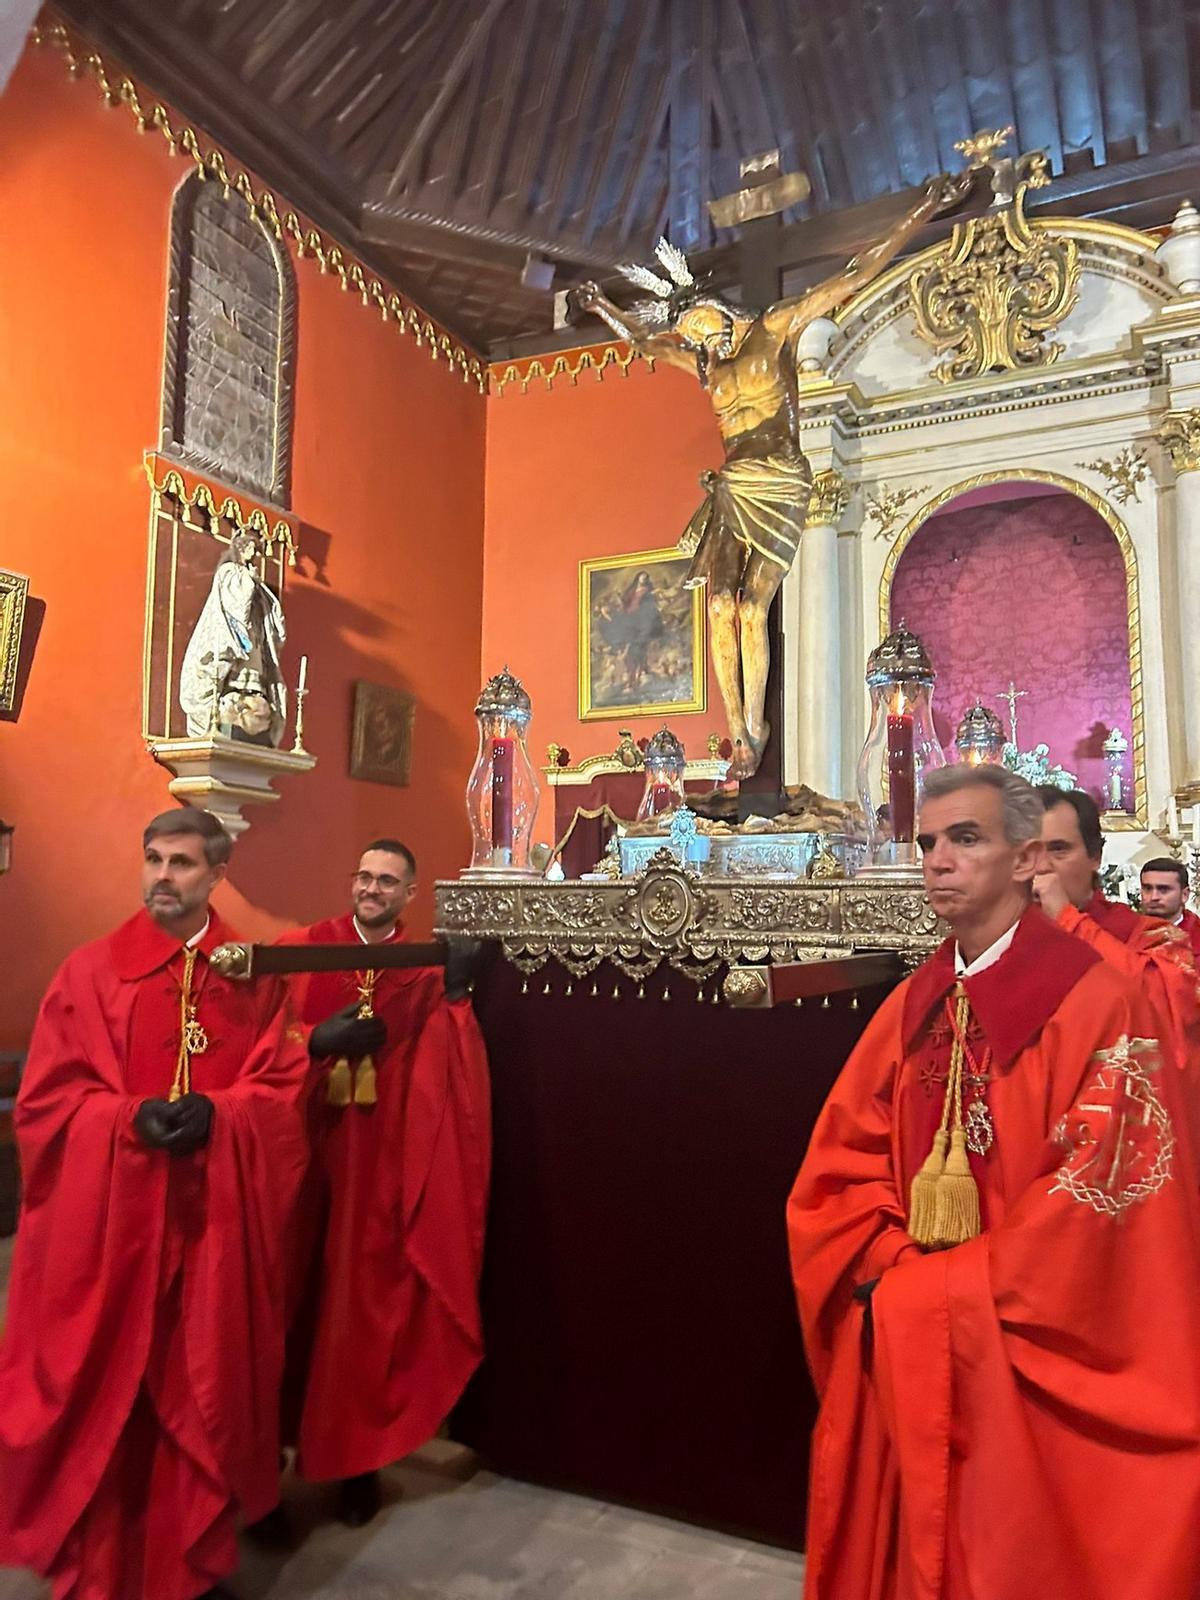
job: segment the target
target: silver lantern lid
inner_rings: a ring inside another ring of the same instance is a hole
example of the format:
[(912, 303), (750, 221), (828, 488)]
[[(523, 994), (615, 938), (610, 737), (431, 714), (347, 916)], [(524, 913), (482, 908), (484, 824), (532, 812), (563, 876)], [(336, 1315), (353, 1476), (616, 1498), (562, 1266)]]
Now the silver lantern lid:
[(502, 671), (490, 678), (481, 691), (475, 709), (477, 717), (505, 717), (524, 731), (531, 719), (532, 709), (530, 697), (519, 680), (511, 673), (506, 665)]
[(955, 737), (955, 745), (961, 750), (994, 750), (1002, 747), (1007, 740), (998, 714), (979, 700), (964, 713), (958, 726)]
[(936, 675), (931, 660), (921, 640), (901, 621), (899, 626), (892, 632), (869, 654), (865, 681), (869, 687), (884, 686), (897, 683), (917, 683), (932, 688)]

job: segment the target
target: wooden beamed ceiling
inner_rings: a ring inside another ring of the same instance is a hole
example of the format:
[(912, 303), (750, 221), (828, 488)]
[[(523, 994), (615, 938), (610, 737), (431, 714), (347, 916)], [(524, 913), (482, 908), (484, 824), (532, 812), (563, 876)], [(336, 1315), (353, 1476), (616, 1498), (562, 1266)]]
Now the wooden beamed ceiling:
[(734, 272), (729, 235), (714, 236), (705, 202), (738, 186), (741, 159), (777, 146), (785, 168), (809, 174), (812, 196), (788, 214), (787, 249), (796, 283), (863, 244), (895, 196), (936, 171), (961, 165), (952, 146), (979, 128), (1014, 124), (1017, 149), (1045, 148), (1057, 181), (1036, 197), (1045, 208), (1118, 216), (1141, 225), (1168, 220), (1172, 205), (1200, 181), (1200, 0), (745, 0), (57, 0), (62, 13), (159, 94), (198, 122), (287, 197), (486, 354), (551, 344), (551, 292), (521, 284), (527, 258), (553, 265), (553, 288), (611, 273), (617, 261), (647, 257), (659, 232), (702, 257), (726, 283)]

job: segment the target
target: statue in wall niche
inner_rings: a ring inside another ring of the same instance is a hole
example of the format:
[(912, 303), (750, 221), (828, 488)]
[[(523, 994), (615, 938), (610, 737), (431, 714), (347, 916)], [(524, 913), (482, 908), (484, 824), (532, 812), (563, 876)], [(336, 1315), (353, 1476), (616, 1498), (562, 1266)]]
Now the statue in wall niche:
[(764, 714), (770, 651), (766, 614), (798, 550), (814, 476), (799, 444), (795, 346), (809, 324), (831, 312), (874, 279), (924, 223), (963, 202), (976, 177), (973, 170), (931, 179), (919, 200), (885, 238), (852, 260), (842, 271), (801, 294), (759, 312), (732, 303), (695, 279), (683, 253), (662, 239), (656, 249), (658, 272), (641, 266), (621, 267), (622, 274), (652, 296), (624, 311), (612, 303), (593, 282), (572, 291), (572, 312), (595, 315), (643, 354), (693, 372), (710, 396), (725, 446), (725, 464), (702, 475), (705, 498), (686, 529), (678, 547), (692, 558), (686, 585), (707, 586), (711, 652), (734, 746), (730, 777), (747, 777), (756, 770), (771, 733)]
[(254, 744), (279, 746), (286, 724), (287, 692), (282, 677), (280, 655), (286, 632), (282, 604), (256, 571), (262, 552), (258, 535), (247, 531), (234, 534), (225, 557), (216, 567), (209, 592), (187, 646), (182, 664), (179, 699), (186, 716), (188, 737), (202, 737), (216, 733)]

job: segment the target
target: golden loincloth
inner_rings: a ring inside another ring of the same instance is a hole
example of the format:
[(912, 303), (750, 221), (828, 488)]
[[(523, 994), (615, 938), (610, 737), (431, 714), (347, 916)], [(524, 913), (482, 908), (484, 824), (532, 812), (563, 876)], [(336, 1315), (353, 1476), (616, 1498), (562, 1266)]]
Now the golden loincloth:
[(688, 589), (708, 583), (716, 553), (728, 536), (744, 547), (747, 559), (752, 550), (787, 571), (796, 557), (812, 487), (811, 471), (805, 458), (775, 454), (761, 458), (749, 458), (728, 462), (717, 472), (707, 475), (706, 499), (693, 515), (678, 544), (679, 551), (693, 557), (685, 582)]

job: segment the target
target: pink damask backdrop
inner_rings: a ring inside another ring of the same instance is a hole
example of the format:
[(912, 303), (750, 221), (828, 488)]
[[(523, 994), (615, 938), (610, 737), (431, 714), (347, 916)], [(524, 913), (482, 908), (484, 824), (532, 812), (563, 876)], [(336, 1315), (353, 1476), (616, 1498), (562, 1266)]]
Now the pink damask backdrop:
[[(1013, 484), (1013, 496), (960, 508), (958, 501), (929, 519), (913, 538), (897, 565), (890, 601), (893, 625), (902, 619), (924, 640), (938, 674), (933, 703), (937, 730), (949, 756), (958, 719), (977, 695), (998, 712), (1007, 730), (1009, 710), (999, 696), (1011, 680), (1029, 693), (1018, 701), (1019, 745), (1025, 750), (1040, 742), (1100, 801), (1105, 772), (1101, 744), (1114, 725), (1131, 739), (1131, 708), (1125, 566), (1110, 528), (1088, 504), (1063, 490), (1028, 496), (1028, 486)], [(1125, 758), (1126, 805), (1132, 805), (1130, 762)]]

